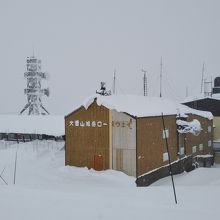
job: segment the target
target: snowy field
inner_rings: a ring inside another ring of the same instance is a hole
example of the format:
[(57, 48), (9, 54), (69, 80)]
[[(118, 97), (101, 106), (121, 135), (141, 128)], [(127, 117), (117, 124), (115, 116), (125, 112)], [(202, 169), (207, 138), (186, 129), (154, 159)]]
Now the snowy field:
[[(158, 181), (149, 187), (137, 188), (135, 184), (135, 178), (127, 176), (123, 173), (110, 170), (99, 172), (85, 168), (67, 167), (64, 166), (64, 142), (42, 141), (37, 141), (30, 143), (12, 143), (0, 142), (0, 172), (4, 171), (2, 176), (8, 184), (7, 186), (0, 178), (0, 219), (5, 220), (46, 220), (75, 219), (80, 220), (111, 219), (151, 219), (155, 220), (164, 219), (192, 219), (207, 220), (208, 218), (219, 219), (220, 211), (218, 210), (220, 201), (220, 166), (215, 165), (213, 168), (200, 168), (188, 173), (181, 174), (174, 177), (176, 185), (178, 204), (176, 205), (174, 201), (170, 178), (168, 177)], [(14, 185), (14, 169), (16, 150), (17, 152), (16, 181)]]

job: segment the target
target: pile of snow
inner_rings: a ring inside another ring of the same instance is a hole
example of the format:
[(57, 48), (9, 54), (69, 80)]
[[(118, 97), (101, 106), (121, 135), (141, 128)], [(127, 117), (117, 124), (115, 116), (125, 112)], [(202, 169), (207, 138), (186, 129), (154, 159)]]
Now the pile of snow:
[[(38, 188), (50, 189), (54, 188), (54, 190), (59, 189), (66, 189), (76, 187), (80, 185), (82, 187), (87, 187), (88, 179), (90, 180), (90, 186), (105, 186), (109, 184), (117, 186), (135, 186), (135, 178), (127, 176), (126, 174), (112, 170), (98, 172), (92, 169), (65, 166), (65, 153), (64, 148), (65, 142), (63, 141), (58, 142), (54, 141), (36, 140), (35, 141), (26, 143), (16, 143), (4, 141), (0, 141), (0, 174), (4, 167), (5, 169), (3, 176), (7, 181), (9, 185), (13, 185), (13, 179), (15, 156), (17, 151), (17, 166), (16, 185), (22, 186), (26, 186)], [(0, 184), (3, 184), (0, 179)], [(98, 178), (102, 176), (102, 178)]]
[[(99, 172), (85, 168), (69, 167), (64, 166), (64, 152), (62, 149), (65, 142), (43, 141), (35, 141), (30, 143), (14, 144), (6, 142), (0, 142), (0, 173), (5, 168), (4, 172), (1, 176), (9, 183), (6, 186), (0, 178), (0, 201), (1, 219), (8, 220), (20, 219), (25, 220), (58, 220), (63, 219), (98, 220), (127, 219), (125, 220), (144, 219), (166, 219), (173, 220), (198, 219), (202, 220), (211, 219), (218, 219), (219, 213), (220, 177), (219, 173), (220, 166), (214, 166), (214, 168), (199, 168), (189, 173), (185, 173), (174, 176), (178, 203), (179, 204), (175, 205), (170, 177), (165, 178), (148, 187), (136, 187), (134, 182), (135, 178), (127, 176), (120, 172), (109, 170)], [(13, 185), (13, 175), (16, 150), (17, 152), (17, 163), (16, 184)]]
[(182, 104), (179, 104), (180, 108), (180, 116), (183, 116), (184, 118), (184, 114), (194, 114), (208, 119), (211, 120), (213, 119), (213, 116), (211, 112), (198, 110), (191, 108)]
[(196, 119), (192, 120), (194, 121), (189, 122), (181, 120), (177, 120), (176, 123), (176, 124), (181, 127), (179, 129), (178, 127), (178, 132), (182, 134), (185, 133), (191, 133), (197, 136), (201, 133), (202, 129), (200, 122)]
[(56, 136), (60, 136), (65, 134), (64, 117), (62, 116), (42, 115), (44, 116), (21, 115), (0, 115), (0, 133), (14, 133), (35, 134), (44, 134)]
[(151, 97), (131, 95), (119, 95), (103, 96), (95, 94), (85, 100), (82, 105), (87, 109), (95, 100), (99, 106), (104, 106), (109, 109), (113, 109), (119, 112), (125, 112), (131, 115), (138, 117), (159, 116), (163, 113), (163, 115), (178, 115), (185, 116), (185, 114), (195, 114), (209, 119), (213, 119), (212, 113), (204, 111), (198, 111), (181, 104), (176, 103), (170, 100), (165, 98), (155, 97)]

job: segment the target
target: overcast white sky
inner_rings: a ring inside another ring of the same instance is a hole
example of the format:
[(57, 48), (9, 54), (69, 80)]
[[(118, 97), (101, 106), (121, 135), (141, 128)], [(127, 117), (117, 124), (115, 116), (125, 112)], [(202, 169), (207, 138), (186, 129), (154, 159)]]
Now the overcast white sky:
[(100, 87), (100, 81), (105, 81), (110, 90), (112, 86), (114, 68), (117, 72), (117, 93), (128, 94), (142, 94), (142, 67), (148, 71), (149, 89), (149, 94), (153, 96), (159, 96), (159, 85), (160, 57), (163, 56), (163, 95), (179, 101), (184, 98), (186, 93), (186, 86), (188, 86), (190, 95), (196, 94), (200, 91), (202, 65), (205, 61), (207, 79), (220, 75), (220, 0), (132, 0), (81, 0), (77, 1), (73, 0), (22, 0), (16, 1), (0, 0), (0, 82), (0, 113), (18, 113), (26, 103), (26, 98), (24, 94), (24, 88), (26, 84), (24, 77), (26, 57), (33, 55), (33, 47), (36, 56), (42, 59), (43, 65), (43, 70), (50, 74), (50, 80), (46, 83), (50, 88), (51, 96), (43, 98), (44, 105), (51, 114), (66, 114), (73, 110), (76, 105)]

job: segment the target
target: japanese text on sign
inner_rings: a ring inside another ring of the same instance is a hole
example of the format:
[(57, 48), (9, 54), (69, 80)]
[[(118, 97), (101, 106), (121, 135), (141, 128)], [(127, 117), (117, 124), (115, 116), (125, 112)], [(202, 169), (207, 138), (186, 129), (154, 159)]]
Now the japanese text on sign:
[[(69, 126), (78, 127), (100, 127), (98, 128), (109, 125), (105, 122), (99, 121), (86, 121), (76, 120), (72, 120), (70, 121), (69, 122)], [(132, 119), (129, 120), (131, 121), (112, 121), (112, 125), (113, 127), (117, 127), (120, 128), (118, 127), (124, 128), (128, 127), (128, 128), (132, 129)]]
[(82, 127), (100, 127), (107, 126), (108, 124), (104, 122), (100, 121), (84, 121), (76, 120), (72, 121), (73, 120), (69, 121), (69, 126)]
[(129, 120), (131, 121), (112, 121), (112, 126), (115, 127), (120, 127), (124, 128), (127, 127), (131, 129), (132, 129), (131, 124), (132, 126), (132, 119)]

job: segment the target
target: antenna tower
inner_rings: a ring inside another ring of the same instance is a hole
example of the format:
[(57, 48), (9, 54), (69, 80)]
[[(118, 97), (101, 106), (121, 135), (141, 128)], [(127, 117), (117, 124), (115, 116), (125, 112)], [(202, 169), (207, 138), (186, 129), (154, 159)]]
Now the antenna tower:
[(116, 70), (114, 70), (114, 74), (113, 83), (113, 93), (115, 96), (116, 92)]
[(205, 83), (204, 80), (205, 64), (203, 61), (202, 73), (201, 86), (201, 93), (203, 93), (203, 84)]
[(48, 74), (41, 72), (41, 60), (36, 58), (34, 57), (36, 56), (30, 56), (32, 57), (27, 57), (26, 64), (27, 68), (27, 72), (24, 73), (24, 76), (27, 80), (27, 87), (24, 91), (24, 92), (27, 96), (27, 103), (20, 113), (21, 114), (28, 110), (28, 115), (42, 115), (49, 114), (49, 113), (45, 108), (42, 103), (42, 96), (44, 95), (49, 96), (49, 89), (42, 89), (41, 86), (41, 80), (44, 79), (48, 79)]
[(210, 97), (212, 96), (212, 76), (210, 81), (207, 81), (206, 77), (204, 80), (204, 96), (207, 97), (207, 96)]
[(147, 87), (147, 78), (146, 73), (147, 71), (143, 69), (141, 70), (144, 74), (143, 81), (144, 95), (145, 96), (149, 95), (148, 94)]

